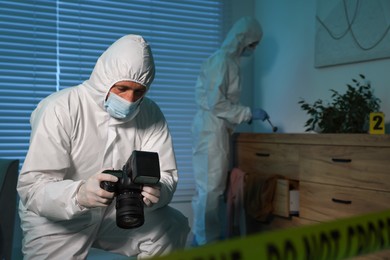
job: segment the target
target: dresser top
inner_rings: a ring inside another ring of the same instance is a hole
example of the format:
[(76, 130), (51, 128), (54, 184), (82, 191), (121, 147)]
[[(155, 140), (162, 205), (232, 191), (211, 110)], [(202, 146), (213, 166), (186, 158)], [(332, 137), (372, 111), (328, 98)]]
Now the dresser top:
[(390, 135), (356, 134), (327, 134), (305, 133), (295, 133), (291, 134), (287, 133), (236, 133), (233, 138), (235, 142), (253, 142), (270, 143), (299, 144), (303, 144), (311, 145), (315, 144), (320, 145), (337, 145), (360, 146), (367, 146), (390, 147)]

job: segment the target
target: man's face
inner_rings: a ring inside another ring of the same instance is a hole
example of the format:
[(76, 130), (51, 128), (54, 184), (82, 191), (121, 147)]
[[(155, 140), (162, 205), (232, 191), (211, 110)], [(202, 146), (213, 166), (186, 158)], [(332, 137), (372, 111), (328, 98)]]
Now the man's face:
[[(146, 87), (138, 83), (130, 81), (120, 81), (118, 82), (112, 86), (109, 93), (111, 93), (111, 92), (130, 102), (134, 102), (138, 100), (144, 96), (147, 90)], [(106, 98), (107, 99), (109, 95), (110, 94), (108, 94)]]

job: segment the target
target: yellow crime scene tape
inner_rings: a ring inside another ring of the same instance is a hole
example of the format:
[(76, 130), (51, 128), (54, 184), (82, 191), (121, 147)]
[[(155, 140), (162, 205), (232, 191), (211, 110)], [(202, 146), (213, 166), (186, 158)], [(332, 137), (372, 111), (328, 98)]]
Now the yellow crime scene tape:
[(379, 251), (385, 249), (390, 248), (390, 210), (382, 212), (369, 214), (324, 223), (291, 228), (268, 232), (261, 233), (243, 238), (237, 238), (203, 246), (180, 251), (176, 251), (165, 256), (155, 258), (153, 259), (186, 260), (251, 260), (255, 259), (264, 260), (296, 260), (300, 259), (311, 260), (330, 260), (345, 259)]

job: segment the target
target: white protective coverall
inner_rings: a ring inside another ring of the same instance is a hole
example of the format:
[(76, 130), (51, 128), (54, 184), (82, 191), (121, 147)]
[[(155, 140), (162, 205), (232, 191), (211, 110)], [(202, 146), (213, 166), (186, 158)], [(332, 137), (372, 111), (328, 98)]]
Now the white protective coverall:
[[(85, 259), (91, 246), (129, 256), (137, 254), (139, 258), (164, 253), (184, 246), (189, 229), (187, 218), (179, 212), (168, 206), (176, 188), (178, 177), (175, 157), (170, 134), (165, 118), (157, 105), (145, 96), (135, 119), (125, 122), (112, 118), (104, 108), (104, 101), (111, 87), (118, 81), (132, 81), (142, 84), (148, 89), (154, 78), (154, 64), (152, 54), (149, 46), (141, 36), (128, 35), (121, 38), (108, 48), (99, 58), (89, 79), (77, 86), (63, 90), (53, 94), (41, 101), (31, 117), (32, 130), (29, 150), (19, 177), (17, 188), (21, 199), (19, 210), (24, 237), (23, 242), (23, 252), (26, 259)], [(76, 194), (81, 184), (88, 178), (104, 169), (121, 169), (134, 149), (159, 153), (161, 176), (161, 195), (158, 203), (149, 208), (145, 207), (145, 222), (143, 226), (133, 229), (121, 229), (116, 226), (115, 200), (107, 207), (86, 208), (79, 206), (76, 200)]]
[(262, 30), (260, 24), (254, 19), (247, 16), (237, 21), (228, 33), (221, 47), (202, 64), (201, 71), (196, 84), (196, 99), (198, 110), (193, 121), (192, 129), (193, 139), (193, 168), (196, 184), (197, 193), (194, 197), (192, 203), (194, 214), (194, 220), (193, 231), (196, 244), (200, 245), (224, 238), (224, 225), (225, 213), (223, 195), (225, 189), (230, 158), (229, 156), (230, 136), (237, 124), (250, 121), (252, 117), (251, 108), (240, 105), (239, 101), (241, 89), (240, 76), (240, 58), (244, 48), (255, 42), (259, 42), (262, 37)]

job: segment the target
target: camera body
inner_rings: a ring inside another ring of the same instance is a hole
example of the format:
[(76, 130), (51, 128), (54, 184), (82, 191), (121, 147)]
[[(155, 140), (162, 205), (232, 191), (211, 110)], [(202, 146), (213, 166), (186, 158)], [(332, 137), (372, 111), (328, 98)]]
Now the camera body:
[(160, 179), (160, 173), (159, 158), (157, 153), (153, 152), (140, 151), (134, 150), (124, 166), (123, 166), (122, 170), (106, 170), (102, 172), (114, 175), (119, 178), (117, 182), (104, 181), (100, 183), (100, 187), (110, 192), (115, 192), (116, 200), (116, 223), (118, 227), (128, 229), (142, 226), (144, 222), (143, 199), (141, 193), (143, 185), (147, 184), (152, 185), (157, 184)]

